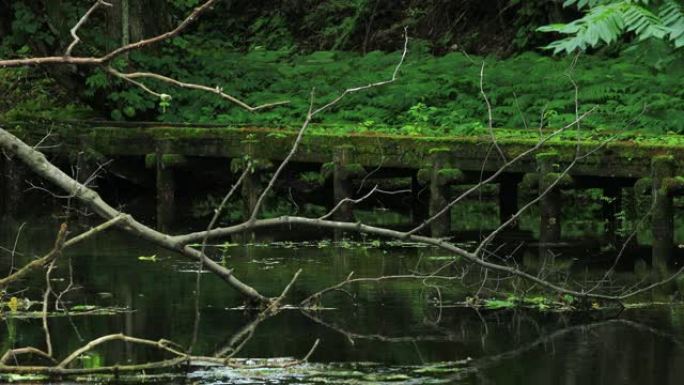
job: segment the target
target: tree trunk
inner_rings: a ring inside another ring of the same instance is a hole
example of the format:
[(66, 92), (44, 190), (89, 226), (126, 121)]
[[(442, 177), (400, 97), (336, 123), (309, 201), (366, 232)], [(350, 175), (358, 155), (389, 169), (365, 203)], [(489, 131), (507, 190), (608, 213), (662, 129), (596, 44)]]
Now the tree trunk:
[(11, 33), (11, 26), (12, 18), (13, 14), (11, 5), (10, 0), (0, 0), (0, 40), (2, 40)]
[(108, 51), (120, 46), (122, 35), (122, 4), (123, 0), (109, 0), (113, 7), (106, 7), (106, 21), (107, 29), (106, 27), (107, 43), (106, 50)]

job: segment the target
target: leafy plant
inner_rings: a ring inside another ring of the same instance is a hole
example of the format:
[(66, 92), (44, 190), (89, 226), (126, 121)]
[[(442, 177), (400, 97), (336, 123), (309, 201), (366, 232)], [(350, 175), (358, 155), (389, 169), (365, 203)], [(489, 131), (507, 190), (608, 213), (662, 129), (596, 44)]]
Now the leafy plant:
[(684, 13), (681, 2), (674, 0), (664, 0), (658, 6), (655, 2), (648, 0), (565, 0), (564, 7), (575, 5), (578, 9), (586, 11), (585, 15), (580, 18), (569, 23), (553, 24), (541, 27), (537, 30), (544, 32), (552, 32), (569, 36), (563, 39), (557, 40), (544, 48), (552, 50), (556, 53), (565, 52), (583, 51), (590, 47), (596, 47), (601, 44), (612, 44), (625, 34), (632, 33), (642, 40), (653, 38), (669, 41), (677, 48), (684, 46)]

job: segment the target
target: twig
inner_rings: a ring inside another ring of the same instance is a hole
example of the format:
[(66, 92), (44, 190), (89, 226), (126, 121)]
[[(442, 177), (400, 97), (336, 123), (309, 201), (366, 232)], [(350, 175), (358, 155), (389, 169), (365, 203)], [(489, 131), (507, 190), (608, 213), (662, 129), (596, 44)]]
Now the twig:
[[(517, 156), (508, 161), (487, 178), (467, 190), (456, 198), (451, 201), (443, 208), (438, 212), (413, 229), (406, 233), (408, 235), (412, 235), (418, 233), (435, 220), (449, 210), (456, 204), (478, 189), (494, 180), (512, 166), (522, 159), (533, 153), (543, 146), (546, 142), (559, 135), (568, 128), (575, 124), (575, 120), (567, 125), (553, 132), (547, 136), (542, 138), (532, 147), (522, 152)], [(595, 107), (581, 115), (579, 119), (583, 119), (595, 110), (597, 108)]]
[(101, 0), (97, 0), (90, 8), (72, 28), (70, 31), (70, 33), (73, 38), (73, 40), (66, 50), (64, 56), (71, 56), (72, 49), (81, 41), (77, 33), (78, 29), (87, 21), (90, 16), (98, 7), (103, 6), (112, 7), (112, 4)]
[(213, 93), (251, 112), (286, 104), (291, 103), (288, 101), (281, 101), (252, 106), (233, 96), (224, 92), (222, 87), (217, 86), (212, 88), (204, 85), (184, 82), (165, 76), (159, 74), (147, 72), (143, 72), (123, 73), (111, 67), (106, 67), (106, 71), (115, 76), (131, 83), (141, 88), (145, 91), (157, 97), (162, 98), (165, 94), (158, 93), (152, 90), (141, 82), (134, 80), (140, 78), (148, 78), (153, 79), (170, 84), (180, 88), (198, 90)]
[(43, 351), (34, 347), (24, 347), (20, 348), (7, 350), (0, 359), (0, 366), (6, 366), (8, 361), (12, 358), (16, 360), (17, 355), (30, 354), (34, 354), (42, 357), (55, 363), (56, 363), (55, 359), (50, 355)]
[(338, 103), (345, 97), (350, 94), (369, 89), (389, 84), (395, 82), (398, 76), (399, 71), (405, 59), (408, 49), (408, 33), (405, 27), (404, 34), (404, 45), (401, 57), (393, 72), (392, 77), (388, 80), (381, 81), (362, 86), (347, 89), (335, 98), (326, 104), (314, 110), (314, 89), (311, 93), (311, 99), (308, 111), (306, 117), (288, 154), (282, 162), (259, 197), (247, 223), (252, 223), (256, 220), (263, 202), (284, 169), (296, 152), (305, 132), (314, 116), (324, 111)]
[(493, 124), (492, 107), (488, 97), (484, 90), (484, 74), (485, 62), (483, 61), (481, 66), (480, 77), (480, 92), (485, 102), (487, 107), (488, 117), (488, 131), (492, 140), (492, 142), (496, 148), (503, 162), (507, 162), (507, 158), (505, 154), (498, 144), (495, 133), (494, 134)]
[(52, 289), (50, 281), (51, 277), (51, 273), (55, 266), (56, 258), (50, 262), (45, 275), (46, 287), (43, 295), (42, 312), (42, 324), (45, 336), (46, 350), (47, 355), (51, 357), (53, 356), (53, 350), (52, 345), (51, 336), (48, 323), (48, 306), (50, 294), (52, 293)]
[(168, 352), (182, 358), (187, 358), (186, 354), (170, 347), (174, 343), (163, 339), (156, 341), (132, 337), (120, 333), (118, 334), (112, 334), (100, 337), (89, 342), (85, 345), (73, 352), (58, 364), (56, 368), (65, 368), (80, 356), (89, 351), (102, 344), (114, 341), (121, 341), (154, 347)]
[(307, 362), (311, 356), (315, 351), (319, 344), (320, 340), (321, 339), (316, 339), (316, 340), (313, 345), (309, 351), (302, 359), (303, 362)]
[(613, 140), (613, 138), (609, 138), (590, 151), (581, 156), (575, 156), (574, 158), (564, 170), (546, 187), (544, 191), (539, 194), (521, 208), (513, 215), (504, 222), (496, 229), (489, 234), (480, 244), (474, 252), (474, 254), (479, 255), (486, 246), (505, 228), (515, 221), (532, 206), (549, 194), (575, 166), (577, 162), (589, 156), (604, 147), (608, 143)]
[(67, 229), (67, 225), (63, 223), (60, 228), (53, 249), (44, 256), (29, 263), (14, 273), (4, 278), (0, 279), (0, 287), (4, 287), (18, 280), (22, 279), (27, 275), (34, 270), (47, 266), (58, 257), (65, 244), (64, 240), (66, 236)]
[(114, 59), (128, 52), (158, 43), (174, 37), (180, 34), (202, 14), (220, 0), (208, 0), (194, 9), (177, 27), (172, 30), (153, 37), (136, 42), (124, 45), (113, 50), (103, 56), (97, 57), (77, 57), (65, 55), (61, 56), (50, 56), (27, 58), (0, 60), (0, 68), (54, 64), (67, 64), (97, 66), (109, 63)]
[(381, 194), (390, 195), (394, 195), (406, 193), (410, 193), (412, 191), (409, 189), (399, 190), (393, 191), (389, 191), (383, 190), (378, 188), (378, 185), (375, 185), (370, 191), (360, 198), (354, 199), (348, 197), (341, 200), (327, 213), (318, 218), (324, 220), (330, 217), (341, 207), (346, 204), (358, 204), (364, 201), (370, 197), (376, 192)]

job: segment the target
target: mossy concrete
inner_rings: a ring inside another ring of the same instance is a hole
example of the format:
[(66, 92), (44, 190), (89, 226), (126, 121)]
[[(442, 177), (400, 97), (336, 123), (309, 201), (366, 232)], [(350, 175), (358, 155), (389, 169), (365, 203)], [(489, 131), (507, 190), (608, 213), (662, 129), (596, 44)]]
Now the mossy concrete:
[[(286, 156), (297, 133), (289, 131), (253, 128), (187, 127), (78, 127), (65, 125), (52, 127), (52, 134), (44, 144), (61, 144), (55, 148), (46, 147), (45, 151), (67, 155), (87, 148), (109, 157), (124, 156), (144, 156), (155, 152), (156, 142), (164, 141), (168, 153), (197, 157), (219, 157), (236, 158), (245, 154), (246, 141), (252, 142), (253, 157), (278, 161)], [(501, 163), (496, 156), (488, 156), (491, 137), (457, 137), (443, 138), (350, 134), (311, 134), (304, 137), (292, 161), (322, 163), (331, 161), (334, 147), (342, 145), (351, 147), (355, 162), (365, 167), (378, 167), (418, 169), (429, 167), (432, 153), (441, 152), (448, 159), (449, 167), (467, 171), (491, 172), (499, 168)], [(557, 153), (558, 164), (562, 168), (576, 156), (578, 145), (581, 153), (593, 152), (578, 162), (568, 174), (575, 176), (589, 175), (603, 177), (639, 178), (650, 175), (651, 159), (660, 156), (671, 156), (677, 175), (684, 175), (684, 145), (646, 144), (616, 141), (607, 144), (596, 141), (548, 141), (537, 152), (538, 158)], [(528, 151), (539, 142), (529, 139), (501, 138), (496, 142), (509, 159)], [(29, 143), (35, 143), (44, 136), (44, 127), (27, 125), (10, 129), (15, 134)], [(536, 160), (533, 153), (508, 168), (510, 172), (523, 173), (536, 171)]]

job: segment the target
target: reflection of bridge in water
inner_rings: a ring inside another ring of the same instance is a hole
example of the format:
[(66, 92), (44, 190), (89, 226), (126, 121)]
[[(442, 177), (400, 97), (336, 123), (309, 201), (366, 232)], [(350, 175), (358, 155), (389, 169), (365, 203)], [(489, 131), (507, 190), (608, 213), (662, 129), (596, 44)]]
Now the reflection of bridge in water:
[[(454, 197), (450, 187), (454, 185), (472, 185), (491, 178), (491, 183), (498, 185), (500, 221), (506, 221), (519, 210), (518, 191), (547, 192), (540, 200), (540, 244), (554, 244), (561, 240), (561, 190), (600, 188), (604, 193), (603, 216), (608, 234), (615, 234), (618, 227), (617, 214), (634, 206), (636, 201), (647, 195), (654, 197), (651, 214), (652, 244), (654, 263), (667, 263), (674, 246), (673, 196), (684, 190), (684, 147), (679, 147), (628, 142), (575, 142), (552, 139), (542, 144), (535, 140), (501, 139), (495, 147), (489, 137), (463, 138), (429, 138), (381, 135), (354, 135), (313, 134), (305, 136), (292, 160), (294, 169), (320, 170), (333, 181), (333, 203), (357, 194), (353, 184), (361, 178), (411, 178), (413, 209), (419, 213), (418, 191), (429, 188), (429, 202), (422, 215), (414, 215), (416, 222), (441, 211)], [(279, 130), (142, 123), (100, 123), (96, 124), (51, 124), (49, 137), (45, 140), (46, 125), (23, 125), (8, 128), (30, 144), (40, 142), (44, 152), (73, 159), (76, 153), (86, 154), (80, 158), (95, 164), (101, 160), (115, 159), (111, 167), (126, 164), (130, 170), (146, 168), (156, 173), (157, 225), (163, 228), (173, 221), (177, 170), (190, 170), (194, 174), (207, 170), (201, 160), (226, 160), (226, 173), (230, 162), (237, 167), (249, 160), (255, 169), (245, 181), (242, 191), (247, 209), (253, 207), (264, 182), (260, 176), (286, 157), (294, 141), (295, 133)], [(9, 160), (3, 159), (2, 211), (7, 213), (17, 209), (21, 193), (21, 171)], [(451, 227), (451, 217), (448, 212), (430, 223), (429, 230), (434, 237), (448, 234)], [(338, 220), (354, 220), (353, 205), (347, 204), (335, 213)]]

